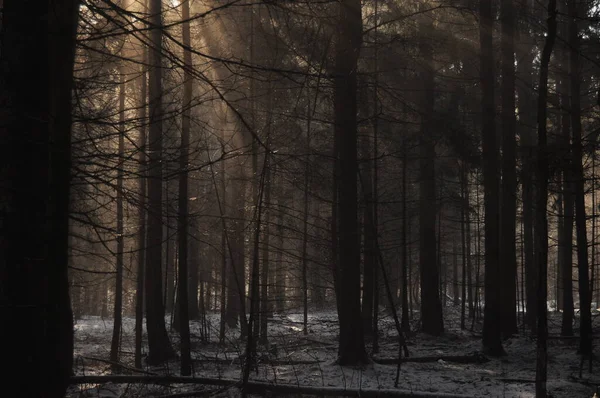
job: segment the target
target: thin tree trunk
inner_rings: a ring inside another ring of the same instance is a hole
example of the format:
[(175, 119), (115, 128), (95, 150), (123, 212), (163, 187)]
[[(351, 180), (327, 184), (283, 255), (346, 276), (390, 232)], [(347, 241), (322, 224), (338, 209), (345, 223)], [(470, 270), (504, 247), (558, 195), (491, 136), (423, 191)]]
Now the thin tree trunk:
[(573, 144), (572, 150), (573, 158), (573, 177), (575, 192), (575, 220), (577, 235), (577, 248), (580, 308), (580, 346), (579, 350), (582, 357), (588, 357), (592, 352), (591, 335), (592, 331), (591, 322), (591, 304), (589, 276), (588, 242), (586, 228), (585, 196), (582, 147), (581, 108), (581, 95), (580, 44), (578, 23), (580, 16), (579, 8), (581, 3), (577, 0), (568, 0), (569, 27), (570, 64), (571, 122)]
[(421, 38), (419, 46), (423, 62), (423, 69), (420, 74), (423, 85), (421, 128), (419, 147), (420, 153), (419, 163), (420, 173), (419, 206), (419, 238), (421, 293), (421, 313), (422, 331), (432, 335), (440, 335), (444, 330), (442, 310), (439, 287), (439, 269), (437, 261), (436, 244), (436, 211), (435, 172), (435, 144), (433, 135), (434, 123), (434, 78), (433, 51), (426, 35), (432, 28), (431, 24), (420, 21)]
[(264, 226), (262, 248), (262, 271), (260, 276), (261, 280), (260, 305), (260, 333), (259, 342), (264, 345), (268, 345), (268, 331), (269, 303), (270, 297), (272, 293), (272, 288), (269, 283), (269, 278), (272, 272), (270, 269), (269, 259), (270, 247), (270, 221), (271, 213), (270, 209), (271, 193), (271, 172), (269, 171), (265, 179), (265, 185), (263, 189), (265, 190), (264, 217), (265, 217)]
[[(281, 196), (278, 201), (279, 207), (277, 224), (278, 248), (276, 260), (275, 281), (275, 311), (281, 314), (285, 309), (286, 292), (285, 269), (283, 263), (284, 241), (284, 228), (283, 221), (284, 213), (282, 209), (284, 204)], [(274, 169), (272, 174), (276, 175), (276, 169)]]
[[(568, 70), (569, 66), (569, 48), (562, 43), (557, 49), (561, 65), (561, 74), (558, 86), (558, 91), (561, 108), (560, 119), (561, 123), (562, 147), (566, 154), (563, 160), (562, 180), (563, 214), (562, 225), (563, 233), (561, 242), (559, 238), (559, 253), (563, 256), (559, 260), (561, 264), (561, 277), (562, 310), (561, 336), (573, 336), (574, 307), (572, 274), (573, 264), (573, 236), (574, 214), (574, 197), (573, 174), (571, 154), (570, 107)], [(568, 23), (561, 23), (559, 27), (559, 35), (565, 38), (568, 34)], [(563, 14), (567, 12), (566, 2), (560, 1), (559, 9)]]
[(116, 216), (117, 220), (116, 231), (116, 272), (113, 332), (111, 344), (110, 360), (116, 363), (119, 359), (120, 340), (122, 323), (123, 276), (123, 270), (124, 266), (123, 261), (124, 242), (123, 229), (123, 198), (124, 152), (125, 130), (125, 80), (123, 68), (121, 68), (120, 75), (119, 108), (119, 124), (118, 155), (116, 197)]
[(308, 267), (307, 251), (308, 233), (309, 203), (310, 177), (310, 165), (311, 167), (310, 147), (312, 120), (312, 110), (310, 104), (310, 93), (308, 93), (307, 117), (305, 151), (306, 151), (306, 155), (304, 171), (304, 192), (303, 205), (304, 209), (303, 218), (303, 231), (301, 260), (302, 264), (302, 291), (303, 313), (303, 334), (308, 335), (308, 277), (307, 279)]
[[(228, 296), (227, 292), (228, 286), (227, 282), (228, 278), (227, 253), (228, 249), (227, 244), (227, 233), (225, 219), (227, 208), (226, 176), (225, 143), (225, 133), (222, 129), (221, 144), (222, 158), (220, 168), (220, 203), (219, 207), (222, 219), (221, 226), (221, 271), (220, 276), (221, 280), (220, 303), (220, 315), (219, 338), (219, 343), (224, 343), (225, 337), (225, 327), (227, 323), (227, 302)], [(218, 195), (219, 191), (215, 188)]]
[(547, 335), (548, 331), (547, 318), (547, 282), (548, 260), (548, 225), (547, 216), (548, 182), (549, 177), (548, 166), (547, 135), (547, 107), (548, 85), (548, 69), (556, 35), (557, 24), (556, 19), (556, 0), (548, 0), (548, 29), (545, 43), (541, 57), (540, 66), (537, 126), (538, 130), (538, 196), (536, 212), (536, 250), (539, 264), (538, 297), (537, 353), (536, 368), (536, 397), (543, 398), (547, 396), (546, 384), (547, 378)]
[(535, 168), (535, 136), (534, 132), (535, 120), (535, 102), (531, 88), (534, 84), (534, 58), (536, 53), (532, 48), (531, 37), (528, 19), (531, 12), (529, 1), (522, 1), (520, 7), (520, 16), (521, 28), (517, 31), (519, 44), (517, 48), (519, 84), (517, 89), (519, 117), (521, 157), (522, 165), (521, 173), (523, 213), (523, 247), (524, 255), (526, 314), (526, 322), (532, 334), (536, 333), (537, 309), (537, 267), (534, 261), (533, 227), (534, 213), (535, 209), (533, 179)]
[[(375, 255), (376, 248), (374, 242), (375, 236), (375, 232), (373, 228), (373, 195), (372, 172), (371, 161), (367, 160), (364, 164), (364, 169), (361, 175), (362, 189), (364, 193), (365, 204), (363, 218), (364, 253), (363, 256), (363, 293), (361, 310), (365, 335), (369, 336), (373, 335), (374, 284), (374, 273), (377, 266)], [(364, 155), (368, 158), (371, 154), (370, 148), (371, 146), (370, 140), (365, 136), (361, 146), (366, 149)], [(397, 288), (398, 284), (397, 279), (392, 282), (394, 287), (393, 296), (394, 300), (397, 299)]]
[(188, 270), (188, 235), (189, 231), (188, 192), (188, 173), (191, 105), (192, 95), (192, 78), (191, 74), (192, 62), (191, 53), (189, 49), (191, 45), (190, 30), (190, 7), (189, 0), (185, 0), (181, 3), (182, 17), (182, 34), (184, 49), (184, 80), (182, 106), (182, 121), (180, 151), (179, 178), (178, 217), (179, 269), (178, 274), (178, 295), (179, 317), (179, 330), (181, 341), (181, 356), (180, 371), (183, 376), (191, 375), (190, 331), (189, 326)]
[(516, 249), (516, 202), (517, 186), (516, 163), (516, 143), (515, 90), (515, 60), (514, 51), (515, 19), (514, 0), (502, 0), (501, 11), (502, 38), (501, 42), (502, 74), (502, 113), (501, 117), (502, 127), (502, 176), (500, 242), (500, 275), (502, 279), (502, 298), (500, 302), (502, 315), (501, 330), (504, 337), (508, 337), (518, 333), (518, 329), (516, 313), (516, 288), (517, 272)]
[[(146, 67), (142, 66), (141, 75), (141, 87), (139, 113), (140, 126), (139, 137), (139, 154), (138, 154), (140, 182), (140, 190), (138, 214), (139, 222), (139, 228), (137, 236), (138, 247), (135, 313), (135, 348), (134, 361), (136, 369), (142, 367), (142, 338), (144, 303), (144, 286), (145, 254), (147, 249), (146, 240), (146, 200), (147, 196), (146, 181), (146, 125), (147, 89), (147, 76)], [(145, 65), (147, 58), (147, 48), (143, 47), (142, 65)]]
[(410, 277), (409, 260), (408, 230), (410, 222), (408, 218), (407, 205), (408, 152), (407, 143), (406, 140), (403, 144), (402, 180), (402, 249), (402, 306), (401, 327), (403, 332), (410, 333), (409, 304), (408, 300), (409, 296), (409, 281)]
[(467, 191), (466, 164), (462, 163), (460, 172), (461, 194), (462, 202), (460, 213), (461, 211), (461, 246), (462, 262), (461, 285), (461, 329), (465, 329), (467, 290), (467, 257), (470, 256), (470, 245), (468, 245), (466, 238), (466, 224), (468, 210), (467, 202), (468, 204)]

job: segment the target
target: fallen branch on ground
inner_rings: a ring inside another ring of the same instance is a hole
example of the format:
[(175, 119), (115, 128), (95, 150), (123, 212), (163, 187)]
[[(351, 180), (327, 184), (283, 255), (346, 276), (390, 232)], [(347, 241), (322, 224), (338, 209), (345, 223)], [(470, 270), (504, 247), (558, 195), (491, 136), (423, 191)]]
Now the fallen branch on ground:
[[(264, 382), (249, 381), (246, 385), (247, 393), (262, 394), (269, 391), (275, 394), (306, 394), (320, 396), (382, 397), (407, 398), (467, 398), (470, 396), (444, 393), (411, 391), (395, 389), (366, 389), (335, 387), (321, 387), (303, 386), (288, 384), (275, 384)], [(230, 379), (202, 378), (183, 376), (149, 376), (127, 375), (107, 375), (105, 376), (74, 376), (70, 378), (71, 384), (95, 384), (106, 383), (125, 384), (132, 383), (155, 384), (195, 384), (229, 386), (241, 387), (242, 383), (238, 380)]]
[[(482, 354), (478, 353), (477, 354), (465, 355), (462, 356), (458, 355), (442, 355), (436, 356), (416, 357), (412, 357), (402, 358), (402, 363), (406, 363), (410, 362), (415, 363), (423, 363), (436, 362), (440, 360), (447, 362), (460, 363), (464, 364), (483, 363), (489, 362), (489, 359)], [(381, 364), (398, 364), (398, 358), (373, 358), (373, 362)]]
[[(264, 358), (258, 357), (257, 360), (259, 364), (280, 365), (308, 365), (321, 363), (323, 361), (313, 360), (281, 360)], [(193, 362), (200, 363), (215, 363), (228, 365), (241, 363), (240, 358), (227, 359), (221, 358), (208, 358), (204, 359), (197, 359)]]
[(81, 358), (93, 361), (101, 362), (104, 363), (121, 368), (121, 369), (136, 373), (144, 374), (149, 375), (156, 375), (156, 373), (146, 371), (128, 366), (121, 363), (108, 360), (100, 358), (94, 357), (83, 356)]

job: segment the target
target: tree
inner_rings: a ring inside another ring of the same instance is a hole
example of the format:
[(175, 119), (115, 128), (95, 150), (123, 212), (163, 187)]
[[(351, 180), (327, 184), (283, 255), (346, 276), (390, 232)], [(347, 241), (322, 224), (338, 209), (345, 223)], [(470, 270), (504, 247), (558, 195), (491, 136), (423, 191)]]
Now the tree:
[(162, 279), (161, 274), (162, 252), (162, 158), (162, 82), (161, 78), (162, 48), (162, 5), (160, 0), (150, 0), (149, 7), (151, 18), (150, 42), (151, 46), (149, 57), (149, 85), (148, 89), (149, 101), (148, 169), (148, 226), (147, 233), (145, 283), (146, 303), (146, 316), (149, 350), (147, 359), (148, 363), (160, 363), (173, 357), (174, 353), (166, 330), (164, 318), (165, 311), (162, 295)]
[(496, 142), (494, 85), (493, 22), (492, 5), (490, 1), (481, 1), (480, 6), (480, 16), (479, 27), (481, 52), (480, 79), (482, 94), (482, 152), (485, 224), (484, 226), (485, 240), (485, 299), (483, 335), (483, 346), (492, 356), (504, 355), (501, 339), (501, 334), (499, 296), (499, 278), (500, 274), (499, 253), (499, 184), (498, 153)]
[(185, 0), (181, 3), (182, 17), (182, 33), (184, 48), (184, 83), (181, 137), (180, 148), (178, 218), (179, 265), (178, 282), (179, 330), (181, 338), (181, 375), (187, 376), (191, 375), (190, 333), (189, 322), (188, 277), (188, 237), (189, 231), (188, 196), (188, 180), (190, 129), (190, 120), (192, 93), (192, 80), (191, 71), (192, 65), (190, 29), (190, 7), (189, 0)]
[(568, 33), (568, 41), (570, 49), (569, 62), (571, 105), (572, 155), (573, 178), (575, 201), (575, 215), (579, 284), (580, 320), (580, 353), (584, 358), (592, 353), (591, 301), (589, 275), (588, 244), (586, 222), (585, 197), (582, 146), (581, 108), (580, 41), (578, 25), (580, 14), (581, 1), (575, 0), (568, 0), (568, 9), (569, 22)]
[[(571, 153), (570, 108), (568, 67), (569, 69), (569, 48), (563, 44), (557, 48), (561, 69), (560, 81), (557, 87), (561, 109), (560, 118), (562, 136), (560, 141), (565, 155), (562, 161), (562, 194), (563, 217), (559, 232), (559, 260), (561, 273), (559, 276), (562, 289), (562, 313), (561, 336), (573, 336), (574, 309), (572, 272), (573, 266), (573, 236), (574, 214), (574, 199), (573, 176)], [(568, 37), (568, 23), (562, 22), (558, 28), (560, 37)], [(563, 0), (559, 2), (559, 10), (566, 14), (566, 4)]]
[(73, 66), (75, 37), (78, 15), (78, 1), (51, 1), (33, 5), (28, 1), (8, 0), (3, 2), (0, 66), (0, 121), (0, 149), (3, 165), (0, 169), (0, 244), (3, 248), (0, 255), (0, 304), (2, 319), (11, 324), (0, 331), (1, 342), (20, 348), (5, 350), (10, 365), (4, 374), (7, 380), (23, 380), (19, 385), (19, 396), (64, 397), (72, 370), (73, 342), (73, 321), (69, 298), (68, 265), (68, 224), (71, 169), (71, 90), (73, 86)]
[(116, 240), (116, 271), (115, 294), (113, 324), (113, 333), (111, 345), (110, 358), (112, 362), (118, 362), (119, 356), (121, 330), (122, 326), (123, 271), (124, 266), (123, 261), (124, 241), (123, 230), (123, 189), (124, 165), (125, 123), (125, 78), (123, 68), (120, 71), (119, 96), (119, 127), (118, 150), (117, 180), (116, 193), (116, 215), (117, 219), (116, 232), (117, 235)]
[(358, 56), (362, 40), (362, 21), (361, 4), (359, 0), (343, 0), (339, 6), (339, 34), (336, 47), (334, 89), (334, 125), (335, 133), (339, 138), (340, 191), (339, 200), (339, 251), (338, 276), (339, 280), (338, 313), (340, 329), (339, 348), (338, 352), (340, 365), (354, 365), (368, 362), (365, 346), (360, 309), (360, 263), (357, 197), (357, 69)]
[(423, 84), (423, 94), (421, 100), (421, 129), (419, 137), (419, 147), (420, 155), (419, 159), (420, 177), (419, 202), (419, 240), (421, 291), (421, 313), (422, 329), (426, 334), (439, 335), (444, 331), (442, 305), (439, 294), (439, 271), (436, 252), (436, 212), (432, 209), (436, 208), (435, 167), (434, 114), (434, 85), (433, 52), (430, 40), (426, 35), (433, 28), (432, 24), (421, 21), (419, 26), (420, 32), (419, 50), (424, 60), (420, 77)]
[(545, 43), (541, 57), (540, 66), (537, 122), (538, 134), (538, 166), (537, 175), (538, 179), (537, 196), (535, 245), (538, 263), (538, 299), (537, 348), (536, 385), (536, 397), (546, 398), (547, 362), (547, 283), (548, 261), (548, 232), (547, 209), (549, 169), (548, 165), (547, 128), (548, 72), (551, 55), (556, 37), (557, 24), (556, 19), (557, 12), (556, 7), (556, 0), (548, 0), (548, 30)]
[(516, 196), (517, 192), (516, 151), (515, 80), (514, 34), (515, 28), (515, 13), (513, 0), (501, 0), (501, 14), (502, 36), (501, 42), (502, 104), (501, 120), (502, 124), (502, 159), (501, 214), (500, 237), (500, 258), (503, 296), (500, 302), (502, 315), (501, 327), (503, 335), (507, 337), (518, 332), (516, 312), (516, 286), (517, 272), (516, 249)]

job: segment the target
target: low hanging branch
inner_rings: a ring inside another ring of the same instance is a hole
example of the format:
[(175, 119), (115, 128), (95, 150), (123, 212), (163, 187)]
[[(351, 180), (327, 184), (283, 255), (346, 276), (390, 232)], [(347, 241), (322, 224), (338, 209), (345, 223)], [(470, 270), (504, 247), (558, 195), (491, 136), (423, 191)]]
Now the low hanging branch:
[[(395, 389), (369, 389), (334, 387), (317, 387), (286, 384), (275, 384), (264, 382), (249, 381), (244, 384), (244, 388), (248, 393), (257, 394), (263, 394), (268, 391), (275, 394), (286, 395), (304, 394), (317, 396), (372, 397), (419, 398), (466, 398), (471, 397), (466, 395), (430, 392), (419, 392)], [(87, 384), (108, 383), (123, 384), (132, 383), (155, 384), (190, 384), (241, 387), (242, 383), (238, 380), (230, 379), (200, 378), (185, 376), (166, 376), (108, 375), (106, 376), (75, 376), (70, 379), (71, 384)]]

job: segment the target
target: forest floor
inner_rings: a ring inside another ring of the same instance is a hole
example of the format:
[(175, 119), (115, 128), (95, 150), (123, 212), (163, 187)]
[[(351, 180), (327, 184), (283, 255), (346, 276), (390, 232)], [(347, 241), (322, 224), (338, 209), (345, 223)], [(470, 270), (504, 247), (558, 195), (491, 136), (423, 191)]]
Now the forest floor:
[[(302, 313), (275, 314), (269, 325), (269, 349), (260, 345), (258, 371), (251, 371), (250, 380), (279, 384), (314, 387), (340, 387), (365, 391), (394, 388), (397, 365), (376, 363), (384, 358), (398, 358), (398, 339), (392, 318), (384, 312), (380, 323), (380, 353), (374, 356), (376, 362), (363, 368), (342, 367), (336, 364), (338, 328), (336, 310), (311, 311), (308, 320), (308, 335), (302, 335)], [(536, 341), (524, 333), (503, 342), (507, 356), (470, 363), (463, 363), (434, 358), (430, 361), (421, 363), (407, 362), (402, 364), (397, 388), (407, 391), (428, 393), (432, 396), (445, 393), (473, 397), (534, 397)], [(560, 313), (549, 313), (548, 376), (548, 392), (554, 397), (591, 397), (600, 383), (600, 363), (594, 361), (594, 370), (590, 375), (587, 362), (580, 377), (580, 358), (577, 354), (578, 338), (560, 339)], [(244, 352), (245, 342), (240, 340), (238, 328), (227, 330), (227, 344), (218, 344), (218, 314), (207, 314), (209, 341), (202, 341), (199, 322), (191, 321), (193, 370), (195, 377), (241, 380), (240, 354)], [(460, 329), (460, 309), (456, 307), (445, 307), (445, 332), (440, 338), (417, 333), (408, 336), (409, 357), (437, 357), (478, 355), (481, 350), (481, 324), (475, 323), (473, 331)], [(108, 362), (112, 332), (112, 320), (103, 320), (98, 317), (85, 317), (75, 323), (75, 351), (76, 375), (112, 375), (111, 366)], [(155, 385), (149, 384), (121, 384), (105, 383), (73, 386), (68, 397), (166, 397), (199, 396), (186, 393), (196, 392), (205, 396), (239, 396), (238, 388), (188, 384)], [(125, 317), (122, 337), (121, 363), (133, 368), (134, 319)], [(145, 366), (144, 371), (164, 375), (179, 375), (179, 362), (175, 360), (160, 367)], [(170, 334), (174, 346), (178, 350), (179, 338), (173, 330)], [(594, 335), (598, 334), (600, 326), (594, 321)]]

